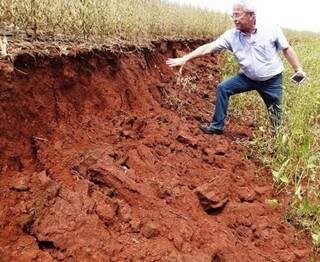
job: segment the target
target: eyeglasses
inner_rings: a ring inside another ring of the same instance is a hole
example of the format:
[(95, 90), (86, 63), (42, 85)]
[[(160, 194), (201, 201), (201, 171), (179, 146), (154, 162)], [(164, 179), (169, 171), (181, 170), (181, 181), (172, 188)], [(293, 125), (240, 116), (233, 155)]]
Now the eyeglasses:
[(239, 18), (243, 17), (245, 14), (252, 14), (252, 12), (243, 12), (239, 13), (234, 13), (231, 15), (230, 16), (232, 19)]

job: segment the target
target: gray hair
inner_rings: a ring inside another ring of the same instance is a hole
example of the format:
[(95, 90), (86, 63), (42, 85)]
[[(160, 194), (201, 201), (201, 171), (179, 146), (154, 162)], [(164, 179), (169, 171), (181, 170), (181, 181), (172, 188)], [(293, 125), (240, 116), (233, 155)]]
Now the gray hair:
[(254, 1), (246, 0), (235, 0), (233, 4), (233, 8), (235, 6), (242, 6), (245, 11), (254, 13), (255, 15), (256, 13), (256, 8), (253, 2)]

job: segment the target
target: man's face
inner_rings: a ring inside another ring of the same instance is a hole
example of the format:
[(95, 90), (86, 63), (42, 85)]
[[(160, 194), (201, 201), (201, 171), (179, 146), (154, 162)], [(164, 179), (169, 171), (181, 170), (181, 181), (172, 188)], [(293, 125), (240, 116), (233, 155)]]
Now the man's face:
[(249, 12), (245, 11), (242, 6), (237, 6), (236, 4), (233, 9), (232, 18), (236, 28), (241, 31), (242, 31), (246, 32), (247, 31), (253, 27), (254, 27), (255, 21), (254, 14)]

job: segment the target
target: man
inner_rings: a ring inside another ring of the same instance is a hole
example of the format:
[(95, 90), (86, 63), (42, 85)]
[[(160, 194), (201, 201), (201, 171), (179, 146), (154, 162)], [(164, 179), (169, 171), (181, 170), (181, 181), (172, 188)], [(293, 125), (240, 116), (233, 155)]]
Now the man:
[(306, 76), (295, 52), (289, 44), (280, 28), (276, 27), (256, 24), (256, 11), (253, 5), (249, 2), (245, 0), (240, 0), (234, 4), (232, 17), (235, 27), (227, 31), (216, 40), (210, 43), (201, 46), (190, 53), (180, 58), (172, 58), (167, 60), (167, 64), (171, 67), (178, 66), (182, 66), (188, 61), (197, 57), (203, 56), (217, 50), (226, 49), (230, 50), (234, 55), (240, 66), (240, 73), (224, 81), (217, 86), (215, 112), (213, 116), (212, 121), (209, 125), (201, 126), (201, 130), (207, 134), (222, 134), (224, 129), (225, 121), (227, 113), (229, 97), (234, 94), (255, 90), (260, 94), (270, 113), (272, 125), (274, 130), (279, 126), (281, 118), (282, 78), (282, 71), (285, 69), (278, 54), (281, 49), (284, 55), (294, 70), (301, 76)]

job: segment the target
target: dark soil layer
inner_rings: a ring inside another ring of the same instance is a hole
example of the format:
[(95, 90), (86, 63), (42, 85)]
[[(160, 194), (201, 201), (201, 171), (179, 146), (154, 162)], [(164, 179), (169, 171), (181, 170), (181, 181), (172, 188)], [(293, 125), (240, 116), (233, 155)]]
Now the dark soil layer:
[(205, 135), (199, 130), (198, 125), (210, 120), (214, 99), (214, 91), (219, 77), (219, 56), (210, 56), (195, 61), (186, 66), (183, 77), (178, 84), (176, 72), (165, 65), (165, 59), (191, 50), (202, 43), (180, 42), (158, 42), (153, 50), (128, 47), (116, 52), (92, 50), (73, 52), (66, 56), (43, 56), (25, 53), (16, 57), (13, 65), (1, 61), (0, 86), (0, 261), (179, 261), (183, 262), (238, 261), (308, 261), (312, 256), (312, 245), (310, 239), (293, 226), (285, 222), (285, 204), (273, 207), (265, 201), (273, 198), (271, 172), (252, 159), (245, 158), (245, 152), (235, 141), (239, 138), (250, 139), (254, 124), (230, 117), (225, 133), (220, 136)]

